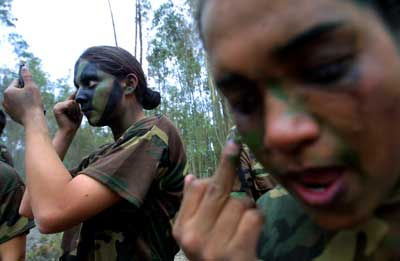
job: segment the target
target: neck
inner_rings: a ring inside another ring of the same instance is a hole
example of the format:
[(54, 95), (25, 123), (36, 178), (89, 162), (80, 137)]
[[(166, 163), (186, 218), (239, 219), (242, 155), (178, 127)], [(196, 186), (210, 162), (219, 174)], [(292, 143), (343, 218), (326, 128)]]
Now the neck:
[(115, 140), (119, 139), (128, 128), (145, 117), (143, 110), (141, 106), (136, 104), (132, 104), (126, 108), (122, 110), (118, 114), (118, 120), (113, 121), (109, 126), (111, 129), (113, 134), (114, 140)]

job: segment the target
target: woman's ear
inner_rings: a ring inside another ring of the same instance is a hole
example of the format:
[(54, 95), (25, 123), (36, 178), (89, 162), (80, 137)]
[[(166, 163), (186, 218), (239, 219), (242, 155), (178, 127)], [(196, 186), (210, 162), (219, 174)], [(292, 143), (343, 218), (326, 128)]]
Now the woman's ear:
[(136, 75), (132, 73), (131, 73), (127, 75), (125, 80), (126, 84), (125, 86), (124, 84), (124, 92), (125, 94), (129, 94), (134, 93), (138, 84), (138, 79)]

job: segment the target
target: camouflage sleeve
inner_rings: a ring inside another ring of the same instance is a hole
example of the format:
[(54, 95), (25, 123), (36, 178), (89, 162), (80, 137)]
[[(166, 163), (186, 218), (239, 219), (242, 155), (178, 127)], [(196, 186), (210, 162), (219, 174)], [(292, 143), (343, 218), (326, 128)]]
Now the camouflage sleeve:
[(1, 196), (0, 215), (0, 244), (5, 242), (17, 236), (22, 235), (28, 233), (31, 228), (35, 226), (33, 220), (23, 217), (19, 215), (19, 208), (20, 204), (24, 191), (24, 186), (21, 184), (17, 184), (17, 186), (13, 188), (6, 193)]
[(297, 201), (281, 187), (277, 186), (276, 188), (271, 190), (262, 196), (256, 203), (267, 218), (259, 242), (258, 251), (260, 259), (267, 260), (297, 260), (312, 260), (320, 255), (331, 236), (331, 234), (312, 222), (308, 215)]
[[(240, 149), (240, 164), (237, 170), (237, 175), (233, 187), (231, 195), (235, 197), (241, 197), (247, 194), (250, 197), (256, 200), (263, 194), (271, 189), (275, 187), (276, 183), (274, 179), (265, 170), (261, 164), (255, 160), (254, 156), (251, 152), (249, 148), (246, 144), (242, 143)], [(241, 137), (237, 131), (236, 126), (233, 126), (230, 130), (228, 135), (227, 140), (232, 140), (241, 141)]]
[(251, 159), (251, 171), (253, 191), (254, 198), (257, 199), (265, 193), (274, 188), (278, 184), (275, 180), (265, 169), (259, 162), (255, 160), (254, 156), (249, 152)]
[(135, 136), (121, 144), (115, 147), (85, 168), (78, 173), (85, 174), (93, 178), (102, 183), (125, 199), (134, 204), (135, 206), (140, 207), (150, 186), (158, 173), (159, 162), (167, 152), (168, 144), (168, 139), (167, 135), (156, 126), (144, 133), (139, 136)]

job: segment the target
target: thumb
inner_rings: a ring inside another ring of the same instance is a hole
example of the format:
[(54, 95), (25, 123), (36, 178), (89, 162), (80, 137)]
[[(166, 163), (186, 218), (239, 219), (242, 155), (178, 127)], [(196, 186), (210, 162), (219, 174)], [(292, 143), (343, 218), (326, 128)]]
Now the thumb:
[(21, 74), (23, 79), (26, 86), (30, 86), (30, 85), (35, 82), (33, 82), (33, 78), (32, 75), (26, 66), (23, 66), (21, 70)]
[(74, 93), (69, 96), (68, 96), (67, 100), (73, 100), (74, 101), (76, 97), (77, 91), (74, 92)]

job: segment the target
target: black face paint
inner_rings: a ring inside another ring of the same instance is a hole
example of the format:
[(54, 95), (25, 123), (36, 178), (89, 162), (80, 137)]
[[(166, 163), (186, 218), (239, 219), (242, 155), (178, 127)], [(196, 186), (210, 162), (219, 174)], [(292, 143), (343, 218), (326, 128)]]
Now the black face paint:
[[(75, 100), (81, 105), (81, 109), (84, 114), (88, 112), (93, 109), (92, 103), (95, 91), (95, 88), (89, 88), (89, 84), (91, 80), (98, 80), (97, 72), (97, 68), (95, 64), (91, 63), (87, 63), (83, 69), (81, 73), (79, 73), (79, 62), (75, 68), (75, 84), (77, 87), (79, 86), (78, 81), (82, 87), (79, 87), (76, 96)], [(80, 79), (76, 78), (80, 75)]]
[(112, 113), (120, 102), (123, 95), (123, 90), (121, 85), (116, 79), (113, 84), (113, 86), (104, 111), (99, 121), (99, 125), (103, 126), (105, 125), (112, 114)]

